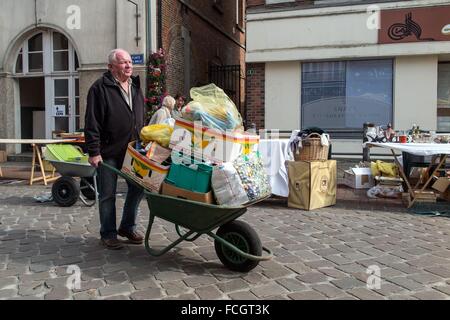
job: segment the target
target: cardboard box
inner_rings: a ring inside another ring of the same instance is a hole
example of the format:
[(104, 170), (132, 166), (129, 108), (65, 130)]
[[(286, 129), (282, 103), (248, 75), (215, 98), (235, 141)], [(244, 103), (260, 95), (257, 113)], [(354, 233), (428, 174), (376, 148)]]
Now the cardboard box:
[(131, 142), (128, 147), (123, 166), (121, 171), (136, 183), (148, 190), (159, 193), (161, 186), (169, 172), (170, 166), (164, 166), (153, 161), (142, 155), (134, 149), (134, 142)]
[(354, 168), (345, 171), (344, 174), (343, 183), (348, 186), (355, 189), (371, 189), (374, 185), (374, 179), (372, 175), (371, 168)]
[(3, 163), (7, 161), (7, 158), (6, 151), (0, 150), (0, 163)]
[(258, 135), (248, 133), (225, 131), (205, 127), (184, 119), (176, 119), (174, 130), (170, 143), (170, 147), (177, 152), (193, 155), (196, 160), (201, 161), (209, 161), (220, 164), (226, 162), (232, 162), (242, 154), (249, 154), (257, 149), (260, 139)]
[(432, 185), (432, 188), (442, 193), (445, 193), (449, 187), (450, 185), (450, 179), (445, 177), (440, 177), (442, 178), (438, 178), (436, 182)]
[(176, 187), (175, 186), (168, 183), (164, 182), (162, 186), (162, 191), (160, 192), (164, 195), (170, 196), (182, 199), (199, 202), (209, 204), (214, 204), (214, 200), (212, 191), (208, 193), (200, 193), (194, 192)]

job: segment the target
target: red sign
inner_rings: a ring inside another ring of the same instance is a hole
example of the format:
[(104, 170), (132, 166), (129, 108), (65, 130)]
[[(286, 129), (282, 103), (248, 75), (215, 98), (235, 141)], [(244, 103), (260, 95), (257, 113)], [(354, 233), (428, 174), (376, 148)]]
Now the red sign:
[(418, 42), (429, 41), (450, 41), (450, 6), (436, 6), (427, 8), (416, 8), (389, 10), (381, 11), (381, 27), (379, 31), (379, 44)]

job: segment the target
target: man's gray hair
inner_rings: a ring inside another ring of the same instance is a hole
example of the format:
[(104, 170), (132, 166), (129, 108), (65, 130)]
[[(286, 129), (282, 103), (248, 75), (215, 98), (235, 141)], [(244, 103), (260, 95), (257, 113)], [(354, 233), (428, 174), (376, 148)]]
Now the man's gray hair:
[(115, 49), (114, 49), (109, 53), (108, 58), (108, 62), (109, 64), (113, 64), (116, 60), (117, 62), (117, 56), (118, 52), (127, 52), (126, 50), (119, 48)]

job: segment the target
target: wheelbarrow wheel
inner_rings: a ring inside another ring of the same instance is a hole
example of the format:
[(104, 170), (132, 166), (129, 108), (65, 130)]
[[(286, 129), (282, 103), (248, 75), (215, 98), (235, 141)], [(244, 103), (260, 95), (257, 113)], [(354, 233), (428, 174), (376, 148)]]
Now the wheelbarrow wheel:
[(62, 207), (71, 207), (76, 203), (78, 199), (80, 194), (80, 190), (76, 180), (71, 177), (63, 176), (56, 181), (53, 185), (52, 190), (52, 195), (55, 202)]
[[(220, 237), (239, 249), (245, 253), (257, 256), (261, 256), (262, 252), (262, 245), (259, 237), (252, 227), (246, 223), (241, 221), (232, 221), (220, 227), (216, 234)], [(244, 257), (220, 243), (219, 241), (215, 240), (215, 247), (216, 253), (222, 263), (231, 270), (239, 272), (248, 272), (256, 267), (259, 263), (259, 261), (252, 260)]]
[(88, 177), (90, 178), (85, 178), (81, 179), (80, 184), (80, 188), (81, 192), (85, 198), (92, 201), (97, 199), (96, 198), (95, 192), (92, 188), (91, 190), (91, 186), (94, 186), (94, 178), (92, 177)]

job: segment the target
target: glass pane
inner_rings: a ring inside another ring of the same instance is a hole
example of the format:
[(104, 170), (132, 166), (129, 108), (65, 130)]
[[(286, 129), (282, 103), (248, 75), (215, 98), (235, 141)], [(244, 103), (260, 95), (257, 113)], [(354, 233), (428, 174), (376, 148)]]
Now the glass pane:
[(74, 50), (75, 64), (75, 69), (76, 71), (79, 67), (79, 63), (77, 54)]
[(75, 108), (76, 106), (75, 110), (76, 114), (74, 115), (80, 115), (80, 109), (79, 102), (79, 98), (76, 98), (75, 101)]
[(53, 56), (54, 58), (54, 71), (65, 71), (69, 70), (68, 51), (64, 51), (60, 52), (54, 52)]
[(75, 96), (78, 97), (79, 95), (79, 79), (75, 79)]
[(55, 33), (57, 32), (53, 33), (53, 50), (67, 50), (68, 48), (68, 40), (65, 36), (60, 33)]
[(30, 52), (39, 51), (43, 51), (42, 37), (42, 33), (41, 33), (34, 36), (28, 40), (28, 51)]
[(76, 117), (75, 120), (75, 131), (79, 131), (81, 129), (80, 118), (81, 117)]
[(55, 129), (56, 131), (60, 131), (69, 132), (69, 118), (67, 117), (56, 117), (55, 120)]
[(67, 97), (69, 96), (68, 83), (68, 79), (58, 79), (53, 81), (55, 81), (55, 97)]
[(22, 54), (19, 54), (16, 62), (16, 67), (15, 72), (18, 73), (22, 73), (23, 71), (23, 58)]
[(379, 125), (386, 125), (392, 122), (393, 80), (393, 64), (391, 60), (372, 60), (370, 61), (350, 61), (347, 66), (346, 107), (345, 112), (346, 128), (362, 128), (365, 122), (370, 122)]
[(450, 63), (440, 63), (438, 67), (438, 121), (438, 131), (450, 132)]
[(43, 54), (41, 53), (30, 53), (28, 54), (29, 58), (29, 72), (42, 72), (43, 70)]

